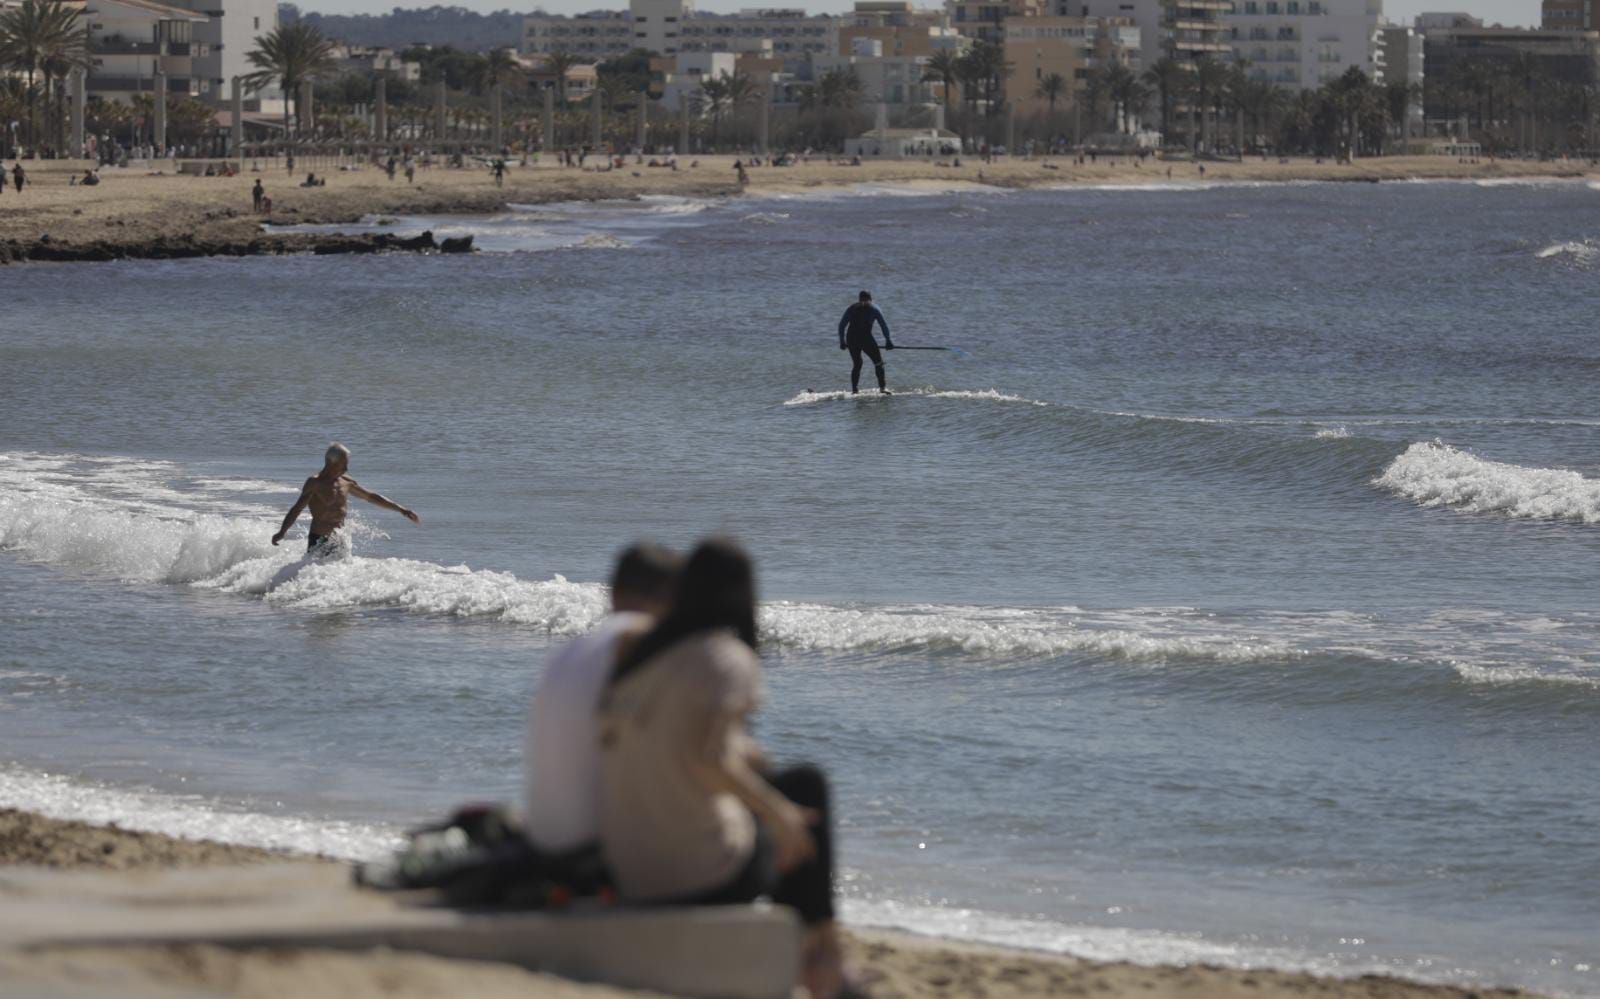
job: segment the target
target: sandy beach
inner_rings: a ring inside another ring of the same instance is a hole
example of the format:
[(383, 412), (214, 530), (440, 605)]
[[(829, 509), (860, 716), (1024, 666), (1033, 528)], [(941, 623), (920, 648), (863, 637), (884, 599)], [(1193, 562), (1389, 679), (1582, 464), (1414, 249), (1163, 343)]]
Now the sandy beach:
[[(576, 983), (499, 964), (453, 960), (381, 950), (358, 954), (311, 950), (236, 951), (210, 946), (14, 950), (0, 944), (0, 990), (7, 995), (151, 996), (414, 996), (443, 995), (569, 997), (642, 995), (646, 994)], [(1086, 961), (874, 930), (853, 930), (848, 948), (875, 996), (891, 999), (931, 997), (987, 997), (991, 999), (1044, 995), (1263, 997), (1321, 996), (1342, 999), (1435, 999), (1527, 995), (1517, 990), (1476, 990), (1421, 984), (1381, 975), (1339, 980), (1271, 970), (1237, 970), (1209, 966), (1155, 967)], [(275, 862), (332, 863), (314, 858), (294, 858), (269, 851), (58, 820), (15, 810), (0, 810), (0, 902), (7, 893), (6, 870), (20, 864), (60, 871), (111, 870), (132, 883), (151, 870)]]
[[(635, 165), (608, 171), (542, 165), (511, 169), (501, 188), (484, 169), (435, 169), (417, 172), (415, 185), (391, 180), (375, 167), (343, 172), (303, 162), (292, 176), (280, 166), (229, 178), (147, 173), (115, 168), (102, 171), (102, 182), (93, 188), (69, 184), (75, 169), (65, 161), (28, 164), (30, 183), (20, 195), (10, 188), (0, 197), (0, 263), (21, 259), (76, 260), (296, 252), (352, 252), (380, 247), (322, 237), (262, 233), (261, 222), (281, 225), (350, 223), (368, 215), (492, 214), (512, 204), (647, 196), (720, 197), (741, 194), (730, 156), (687, 159), (679, 171)], [(946, 186), (972, 184), (1016, 188), (1064, 185), (1238, 183), (1328, 181), (1371, 182), (1430, 180), (1582, 179), (1592, 174), (1578, 162), (1461, 162), (1445, 157), (1376, 158), (1345, 165), (1310, 160), (1221, 162), (1197, 164), (1106, 160), (1079, 166), (1067, 159), (1012, 160), (986, 164), (970, 156), (958, 167), (931, 162), (876, 162), (858, 166), (815, 160), (795, 167), (750, 169), (745, 195), (757, 197), (863, 184)], [(251, 212), (251, 188), (259, 176), (274, 206), (270, 217)], [(300, 188), (307, 169), (326, 179), (326, 187)]]

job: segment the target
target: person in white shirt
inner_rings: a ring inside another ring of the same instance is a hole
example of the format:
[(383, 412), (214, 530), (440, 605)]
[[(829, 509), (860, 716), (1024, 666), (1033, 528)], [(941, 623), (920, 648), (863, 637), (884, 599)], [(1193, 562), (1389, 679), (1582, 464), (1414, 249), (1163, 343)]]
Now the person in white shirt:
[(549, 857), (568, 856), (597, 847), (600, 782), (600, 753), (597, 702), (621, 653), (651, 628), (669, 607), (681, 557), (658, 545), (643, 542), (626, 549), (619, 558), (611, 582), (612, 613), (591, 632), (552, 652), (529, 709), (524, 748), (525, 788), (525, 830), (534, 847)]

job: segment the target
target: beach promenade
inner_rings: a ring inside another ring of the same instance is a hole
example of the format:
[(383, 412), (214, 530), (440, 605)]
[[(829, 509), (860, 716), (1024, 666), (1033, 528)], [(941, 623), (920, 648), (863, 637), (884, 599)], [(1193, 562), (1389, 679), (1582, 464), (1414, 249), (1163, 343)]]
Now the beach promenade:
[[(976, 184), (1015, 188), (1073, 185), (1138, 185), (1331, 181), (1368, 182), (1431, 180), (1579, 179), (1600, 174), (1583, 163), (1518, 161), (1463, 163), (1447, 157), (1400, 157), (1360, 160), (1348, 166), (1308, 159), (1203, 163), (1146, 161), (1141, 167), (1126, 158), (1079, 165), (1067, 158), (983, 162), (975, 157), (962, 158), (960, 167), (927, 161), (871, 162), (859, 166), (815, 160), (794, 167), (752, 167), (748, 187), (740, 188), (731, 156), (681, 158), (679, 170), (629, 164), (621, 169), (565, 168), (549, 164), (511, 169), (502, 188), (487, 169), (433, 169), (417, 172), (415, 185), (389, 179), (376, 167), (340, 173), (302, 161), (292, 176), (280, 165), (231, 177), (162, 174), (115, 168), (101, 171), (102, 183), (92, 187), (69, 185), (74, 169), (67, 163), (28, 163), (29, 183), (20, 195), (8, 188), (0, 198), (0, 263), (23, 259), (84, 260), (305, 252), (355, 252), (380, 248), (372, 239), (263, 232), (261, 225), (348, 224), (368, 215), (487, 214), (515, 204), (665, 195), (686, 197), (771, 196), (866, 184), (954, 186)], [(270, 215), (254, 214), (250, 190), (259, 177), (273, 205)], [(327, 186), (300, 188), (307, 170), (314, 170)]]

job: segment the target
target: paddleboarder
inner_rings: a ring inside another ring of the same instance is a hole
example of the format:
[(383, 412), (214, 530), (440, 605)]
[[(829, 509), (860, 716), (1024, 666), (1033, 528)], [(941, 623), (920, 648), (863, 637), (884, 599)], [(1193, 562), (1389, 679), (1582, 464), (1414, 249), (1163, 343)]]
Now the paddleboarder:
[(872, 302), (871, 294), (864, 290), (859, 293), (858, 301), (847, 309), (840, 321), (838, 331), (840, 349), (849, 351), (852, 363), (851, 380), (852, 394), (858, 394), (863, 354), (873, 361), (880, 392), (885, 395), (891, 394), (886, 386), (885, 365), (872, 331), (874, 322), (881, 327), (884, 335), (884, 350), (894, 350), (889, 328), (882, 313)]

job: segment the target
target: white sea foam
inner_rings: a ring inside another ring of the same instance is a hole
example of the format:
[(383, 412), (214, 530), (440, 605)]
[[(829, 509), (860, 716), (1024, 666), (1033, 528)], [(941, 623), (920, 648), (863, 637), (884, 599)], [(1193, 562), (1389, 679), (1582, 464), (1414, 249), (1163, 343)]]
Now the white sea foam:
[(1486, 460), (1440, 442), (1416, 442), (1391, 462), (1374, 484), (1428, 507), (1442, 506), (1473, 513), (1499, 513), (1518, 518), (1574, 521), (1586, 524), (1600, 522), (1600, 482), (1568, 470), (1526, 467)]
[(894, 390), (894, 395), (887, 397), (870, 390), (858, 395), (843, 390), (818, 392), (808, 390), (799, 393), (784, 402), (784, 406), (804, 406), (827, 402), (854, 400), (858, 402), (876, 402), (904, 396), (909, 397), (1014, 403), (1045, 407), (1048, 403), (1002, 392), (994, 389), (980, 390), (937, 390), (929, 388)]
[(1338, 426), (1334, 427), (1326, 427), (1316, 430), (1315, 437), (1319, 439), (1344, 439), (1350, 436), (1348, 429), (1343, 426)]
[(791, 218), (791, 213), (775, 212), (757, 212), (742, 217), (740, 221), (760, 225), (776, 225), (781, 224)]
[(1350, 968), (1328, 958), (1282, 948), (1247, 945), (1208, 939), (1199, 933), (1174, 933), (1119, 927), (1076, 925), (1044, 919), (1002, 915), (972, 909), (911, 904), (885, 900), (846, 899), (841, 907), (844, 920), (849, 924), (1059, 954), (1097, 961), (1126, 961), (1142, 965), (1211, 964), (1237, 968), (1266, 968), (1348, 974), (1380, 970), (1375, 967)]
[(1549, 245), (1538, 250), (1535, 255), (1538, 259), (1547, 259), (1563, 257), (1570, 257), (1581, 262), (1587, 262), (1595, 259), (1600, 253), (1600, 247), (1588, 241), (1566, 241)]
[(186, 839), (203, 839), (242, 845), (324, 855), (349, 860), (376, 859), (399, 846), (400, 830), (384, 826), (252, 811), (241, 806), (200, 795), (184, 795), (126, 789), (8, 766), (0, 766), (0, 806), (33, 812), (48, 817), (103, 825), (113, 823), (130, 830), (159, 833)]
[[(379, 610), (436, 615), (533, 628), (563, 637), (587, 631), (604, 614), (608, 599), (603, 585), (560, 577), (532, 581), (507, 572), (356, 554), (330, 560), (309, 560), (297, 542), (273, 549), (264, 538), (282, 508), (238, 503), (236, 485), (271, 486), (262, 479), (184, 478), (180, 468), (164, 462), (72, 456), (0, 454), (0, 548), (49, 565), (138, 582), (187, 586), (313, 614)], [(1076, 607), (1014, 608), (955, 605), (853, 605), (776, 601), (760, 608), (763, 638), (778, 648), (827, 652), (955, 653), (979, 659), (1074, 655), (1143, 664), (1286, 662), (1321, 653), (1449, 665), (1468, 683), (1502, 683), (1556, 676), (1600, 687), (1600, 673), (1589, 652), (1597, 624), (1587, 618), (1556, 621), (1448, 613), (1384, 621), (1340, 612), (1263, 612), (1225, 617), (1190, 608), (1083, 609)], [(1530, 470), (1495, 465), (1436, 445), (1420, 446), (1425, 457), (1514, 476)], [(353, 520), (349, 529), (357, 550), (383, 535)], [(1524, 660), (1507, 662), (1502, 639), (1513, 634)], [(1592, 491), (1598, 486), (1571, 473), (1547, 473), (1574, 478)], [(228, 512), (210, 512), (214, 503), (233, 504)]]

